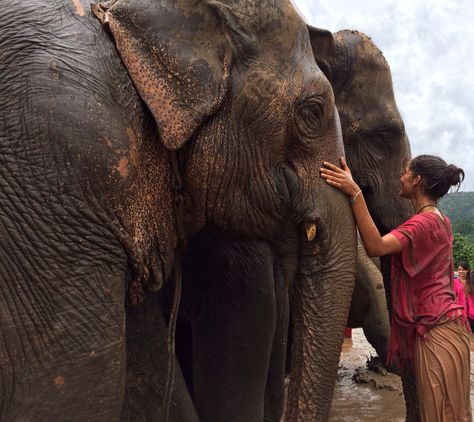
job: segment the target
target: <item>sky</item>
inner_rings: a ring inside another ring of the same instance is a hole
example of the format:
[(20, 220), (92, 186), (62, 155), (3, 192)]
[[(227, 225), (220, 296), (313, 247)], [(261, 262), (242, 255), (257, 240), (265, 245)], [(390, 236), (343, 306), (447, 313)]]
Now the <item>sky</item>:
[(391, 68), (395, 97), (411, 144), (412, 156), (423, 154), (439, 155), (449, 163), (462, 168), (467, 175), (460, 191), (474, 191), (474, 0), (292, 0), (296, 7), (310, 25), (335, 32), (344, 29), (355, 29), (369, 35), (383, 53)]

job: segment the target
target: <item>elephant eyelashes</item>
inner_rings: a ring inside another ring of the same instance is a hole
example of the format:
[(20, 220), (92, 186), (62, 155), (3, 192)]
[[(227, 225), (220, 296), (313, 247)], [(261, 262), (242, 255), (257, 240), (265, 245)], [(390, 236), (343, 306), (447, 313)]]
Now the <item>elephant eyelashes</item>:
[(326, 109), (326, 104), (323, 98), (319, 97), (309, 97), (297, 104), (294, 116), (295, 125), (299, 135), (303, 139), (312, 140), (320, 136), (322, 131), (324, 128)]

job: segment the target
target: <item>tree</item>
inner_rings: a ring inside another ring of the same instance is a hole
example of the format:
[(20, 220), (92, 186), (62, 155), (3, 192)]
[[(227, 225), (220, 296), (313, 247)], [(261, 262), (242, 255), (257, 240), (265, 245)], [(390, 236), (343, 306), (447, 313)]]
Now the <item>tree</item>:
[(456, 269), (457, 266), (460, 260), (469, 262), (471, 268), (474, 268), (474, 244), (469, 241), (466, 237), (459, 233), (455, 232), (453, 235), (453, 262)]
[(469, 242), (473, 243), (474, 241), (474, 222), (464, 220), (460, 218), (453, 223), (452, 224), (452, 229), (453, 233), (458, 233), (463, 235)]

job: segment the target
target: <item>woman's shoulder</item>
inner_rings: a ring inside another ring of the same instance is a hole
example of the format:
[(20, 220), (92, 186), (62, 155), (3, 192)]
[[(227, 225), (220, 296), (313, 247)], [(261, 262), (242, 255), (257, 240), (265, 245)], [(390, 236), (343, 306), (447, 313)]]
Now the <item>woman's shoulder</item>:
[(451, 226), (448, 217), (444, 215), (442, 217), (435, 213), (423, 213), (419, 214), (415, 214), (391, 232), (398, 238), (402, 236), (399, 235), (410, 237), (426, 237), (431, 239), (433, 236), (437, 237), (441, 234), (445, 233), (449, 236), (451, 230)]
[(448, 216), (443, 213), (438, 214), (434, 212), (427, 212), (425, 213), (415, 214), (406, 221), (409, 222), (425, 225), (430, 225), (428, 226), (434, 225), (439, 226), (440, 224), (444, 224), (450, 226), (450, 221)]

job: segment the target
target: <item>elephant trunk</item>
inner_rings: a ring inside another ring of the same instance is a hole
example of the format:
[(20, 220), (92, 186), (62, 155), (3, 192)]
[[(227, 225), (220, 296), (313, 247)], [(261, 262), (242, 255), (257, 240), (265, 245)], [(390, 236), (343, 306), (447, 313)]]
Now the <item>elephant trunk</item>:
[(356, 260), (356, 234), (351, 210), (347, 198), (333, 190), (333, 202), (325, 206), (326, 215), (320, 219), (322, 227), (318, 227), (317, 239), (312, 242), (306, 240), (301, 242), (298, 272), (292, 294), (292, 303), (293, 339), (292, 344), (290, 378), (287, 407), (286, 421), (324, 421), (328, 420), (343, 339), (343, 333), (347, 319), (354, 283)]
[(364, 248), (360, 240), (357, 247), (357, 266), (355, 286), (347, 326), (353, 328), (362, 327), (366, 338), (370, 344), (374, 347), (378, 355), (385, 364), (387, 357), (390, 332), (390, 327), (388, 311), (382, 274), (379, 267), (372, 258), (368, 257)]

